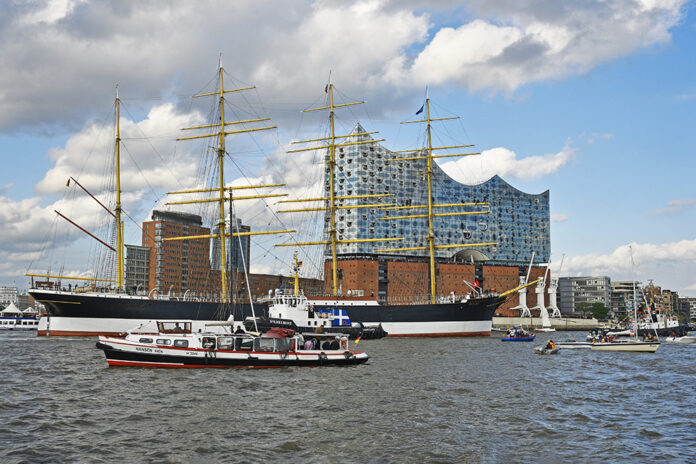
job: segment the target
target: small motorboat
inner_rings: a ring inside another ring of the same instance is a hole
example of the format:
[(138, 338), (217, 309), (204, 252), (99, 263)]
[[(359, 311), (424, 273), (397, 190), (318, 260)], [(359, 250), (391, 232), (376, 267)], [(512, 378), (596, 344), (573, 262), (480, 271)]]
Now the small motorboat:
[(574, 349), (591, 348), (593, 342), (585, 341), (586, 342), (571, 340), (562, 341), (556, 342), (556, 347), (564, 349)]
[(688, 335), (684, 336), (672, 336), (663, 338), (664, 341), (672, 343), (691, 344), (696, 343), (696, 335)]
[(352, 365), (365, 363), (370, 358), (364, 351), (349, 350), (347, 336), (335, 336), (321, 342), (321, 337), (305, 337), (292, 330), (281, 328), (274, 328), (261, 335), (242, 333), (223, 334), (211, 332), (191, 332), (192, 320), (178, 321), (157, 321), (157, 332), (131, 331), (124, 337), (112, 337), (100, 336), (96, 347), (103, 350), (109, 366), (130, 366), (175, 368), (218, 367), (274, 367), (297, 366)]
[(519, 327), (509, 329), (501, 339), (502, 341), (507, 342), (521, 342), (532, 341), (535, 339), (536, 335), (532, 333), (528, 332), (520, 327)]
[(552, 349), (545, 346), (538, 346), (534, 347), (534, 349), (535, 354), (545, 355), (556, 354), (559, 352), (560, 348), (556, 346)]

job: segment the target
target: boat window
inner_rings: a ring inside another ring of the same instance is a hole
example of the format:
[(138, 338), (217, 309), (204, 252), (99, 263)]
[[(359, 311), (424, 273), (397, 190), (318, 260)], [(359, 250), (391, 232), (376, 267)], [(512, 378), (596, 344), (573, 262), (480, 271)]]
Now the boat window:
[(290, 351), (291, 347), (291, 344), (292, 340), (290, 339), (276, 339), (276, 345), (275, 343), (276, 351)]
[(139, 341), (139, 343), (152, 343), (153, 341), (153, 339), (151, 338), (140, 338)]
[(171, 322), (158, 322), (159, 332), (164, 333), (191, 333), (191, 322), (181, 322), (173, 321)]
[(274, 351), (274, 339), (268, 338), (258, 338), (254, 340), (254, 351), (261, 351), (270, 352)]
[(161, 345), (169, 345), (171, 344), (171, 340), (169, 339), (157, 339), (156, 342), (156, 344)]
[(225, 350), (232, 350), (234, 345), (234, 338), (232, 337), (218, 337), (217, 341), (218, 345), (218, 349)]
[(188, 347), (188, 340), (184, 339), (177, 339), (175, 340), (174, 341), (174, 346), (177, 347), (181, 347), (185, 348)]
[(236, 349), (241, 350), (252, 350), (253, 346), (253, 339), (250, 338), (238, 337), (236, 339), (235, 345)]
[(208, 349), (215, 349), (215, 345), (216, 341), (214, 337), (203, 337), (202, 340), (202, 347)]

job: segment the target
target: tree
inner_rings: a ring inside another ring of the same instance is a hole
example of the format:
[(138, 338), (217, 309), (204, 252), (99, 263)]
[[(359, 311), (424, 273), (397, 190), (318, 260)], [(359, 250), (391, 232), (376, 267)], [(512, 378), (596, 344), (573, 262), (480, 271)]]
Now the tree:
[(605, 320), (610, 310), (602, 303), (597, 302), (591, 305), (590, 309), (594, 318), (598, 320)]
[(575, 310), (576, 313), (581, 313), (583, 317), (584, 317), (586, 313), (590, 313), (592, 305), (589, 303), (584, 302), (576, 305)]

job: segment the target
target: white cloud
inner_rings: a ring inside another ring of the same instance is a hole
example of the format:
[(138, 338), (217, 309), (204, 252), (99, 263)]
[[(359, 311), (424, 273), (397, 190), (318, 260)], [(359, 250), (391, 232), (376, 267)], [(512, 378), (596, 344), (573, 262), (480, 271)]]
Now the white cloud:
[(551, 2), (532, 0), (518, 2), (473, 0), (468, 4), (475, 10), (492, 18), (488, 20), (478, 18), (457, 27), (446, 27), (436, 31), (433, 38), (416, 57), (411, 66), (405, 63), (400, 76), (421, 84), (459, 83), (475, 90), (486, 89), (512, 91), (527, 83), (585, 73), (600, 64), (650, 46), (667, 42), (671, 37), (669, 31), (681, 18), (681, 10), (686, 1), (653, 2), (632, 0)]
[(560, 223), (565, 222), (569, 220), (570, 216), (566, 214), (552, 214), (551, 217), (551, 222), (558, 223)]
[[(590, 254), (578, 256), (564, 257), (561, 275), (566, 276), (591, 276), (606, 275), (615, 280), (631, 279), (634, 274), (639, 279), (644, 281), (658, 277), (663, 280), (669, 273), (670, 279), (675, 285), (688, 289), (688, 283), (683, 279), (690, 279), (691, 271), (687, 271), (696, 261), (696, 239), (691, 239), (661, 244), (635, 243), (620, 246), (608, 254)], [(560, 259), (552, 264), (552, 272), (558, 272)], [(656, 276), (657, 269), (663, 270), (660, 274)]]
[[(345, 93), (367, 98), (380, 112), (399, 107), (425, 84), (455, 83), (474, 90), (513, 91), (524, 84), (584, 73), (605, 62), (670, 40), (670, 29), (680, 20), (685, 0), (662, 1), (600, 0), (555, 2), (536, 0), (507, 1), (471, 0), (463, 6), (445, 2), (359, 0), (350, 2), (312, 1), (282, 3), (269, 1), (245, 2), (206, 1), (202, 4), (179, 0), (164, 3), (54, 0), (12, 4), (0, 27), (0, 64), (0, 129), (78, 127), (117, 81), (125, 94), (142, 96), (187, 95), (212, 75), (218, 52), (223, 52), (223, 64), (243, 83), (256, 83), (277, 118), (297, 118), (297, 101), (312, 101), (330, 73)], [(450, 14), (447, 28), (432, 23), (431, 14)]]
[(460, 182), (469, 183), (483, 182), (496, 174), (504, 178), (527, 179), (534, 179), (554, 173), (573, 159), (575, 151), (572, 147), (565, 146), (559, 153), (534, 156), (518, 159), (516, 152), (501, 147), (483, 151), (481, 155), (464, 157), (454, 161), (444, 163), (440, 166), (449, 176)]
[[(174, 188), (191, 182), (198, 165), (198, 159), (186, 149), (187, 145), (177, 144), (174, 140), (179, 129), (203, 122), (202, 116), (196, 112), (187, 114), (178, 113), (173, 104), (162, 104), (152, 108), (145, 119), (137, 123), (122, 116), (120, 122), (121, 146), (121, 190), (128, 191), (143, 189)], [(64, 148), (54, 149), (49, 153), (55, 164), (38, 184), (35, 189), (38, 194), (53, 194), (62, 192), (69, 177), (73, 177), (94, 194), (113, 189), (109, 182), (114, 174), (115, 129), (113, 123), (103, 124), (92, 123), (70, 137)]]
[(694, 200), (675, 200), (667, 202), (667, 207), (657, 209), (652, 211), (652, 214), (670, 214), (677, 213), (690, 208), (694, 205)]
[(598, 140), (609, 140), (613, 138), (613, 134), (611, 133), (593, 133), (588, 137), (587, 142), (588, 145), (592, 145)]

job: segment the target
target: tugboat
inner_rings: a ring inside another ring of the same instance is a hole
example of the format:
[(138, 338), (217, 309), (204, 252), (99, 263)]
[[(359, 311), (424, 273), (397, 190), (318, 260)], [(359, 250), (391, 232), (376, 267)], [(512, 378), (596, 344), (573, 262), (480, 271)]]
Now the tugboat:
[(528, 332), (521, 327), (516, 327), (514, 328), (510, 328), (506, 333), (501, 339), (501, 341), (506, 342), (523, 342), (532, 341), (535, 339), (536, 335), (532, 333)]
[[(369, 357), (365, 352), (349, 350), (347, 337), (333, 337), (332, 341), (326, 340), (319, 347), (319, 337), (306, 338), (292, 330), (281, 328), (273, 328), (261, 335), (246, 333), (231, 333), (222, 335), (211, 332), (192, 332), (192, 320), (180, 321), (157, 321), (157, 332), (149, 332), (137, 330), (129, 332), (124, 338), (101, 336), (95, 346), (104, 351), (109, 367), (116, 366), (158, 367), (171, 368), (236, 367), (279, 367), (292, 366), (355, 365), (367, 362)], [(222, 322), (217, 324), (231, 326), (233, 322)]]
[(370, 325), (359, 322), (352, 323), (345, 309), (324, 307), (315, 308), (299, 288), (299, 278), (298, 273), (300, 266), (295, 252), (294, 259), (294, 292), (289, 292), (282, 288), (269, 292), (268, 299), (268, 317), (247, 317), (244, 322), (246, 330), (267, 330), (273, 327), (280, 327), (294, 330), (305, 335), (320, 332), (328, 332), (347, 336), (351, 339), (378, 339), (387, 336), (387, 332), (383, 329), (381, 323), (371, 324)]

